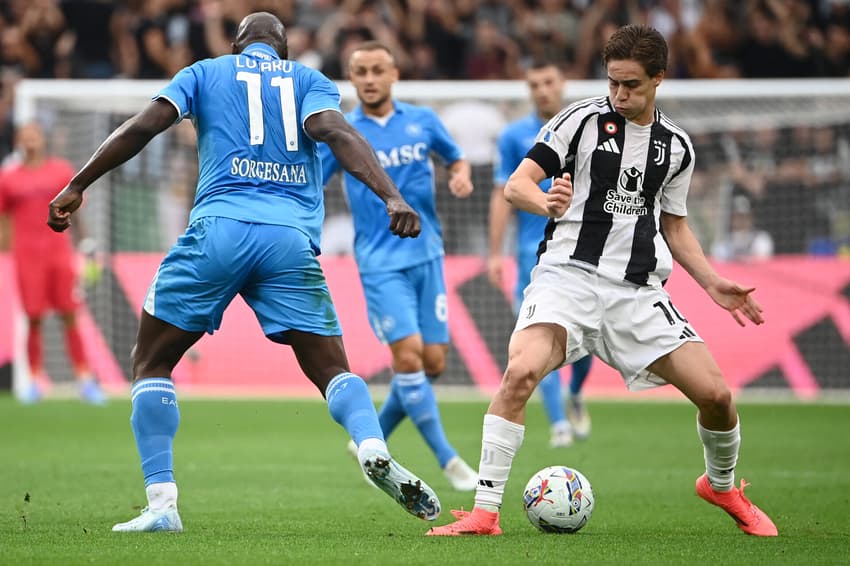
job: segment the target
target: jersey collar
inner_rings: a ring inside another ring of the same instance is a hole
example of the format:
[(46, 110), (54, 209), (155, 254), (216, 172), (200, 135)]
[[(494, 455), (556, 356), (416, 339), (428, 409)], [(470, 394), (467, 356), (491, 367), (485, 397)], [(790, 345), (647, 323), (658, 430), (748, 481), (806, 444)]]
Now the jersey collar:
[(250, 44), (243, 50), (241, 54), (255, 57), (266, 60), (279, 60), (280, 58), (275, 49), (267, 44), (258, 42)]

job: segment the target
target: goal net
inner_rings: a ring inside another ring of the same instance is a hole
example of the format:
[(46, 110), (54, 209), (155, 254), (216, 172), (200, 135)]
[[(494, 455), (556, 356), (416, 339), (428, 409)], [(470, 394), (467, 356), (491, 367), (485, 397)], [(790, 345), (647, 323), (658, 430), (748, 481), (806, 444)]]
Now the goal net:
[[(658, 107), (691, 134), (697, 162), (688, 202), (690, 226), (723, 275), (756, 287), (768, 322), (761, 327), (740, 329), (677, 266), (668, 286), (676, 303), (708, 344), (735, 389), (769, 389), (809, 397), (850, 388), (850, 261), (850, 101), (850, 84), (846, 81), (665, 81), (658, 92)], [(131, 374), (130, 357), (144, 295), (161, 257), (185, 227), (197, 177), (196, 147), (192, 126), (187, 121), (157, 137), (141, 154), (99, 181), (89, 190), (77, 220), (87, 241), (82, 281), (86, 299), (84, 327), (93, 367), (109, 391), (124, 391)], [(487, 280), (487, 221), (496, 138), (504, 125), (531, 112), (526, 86), (520, 81), (493, 82), (401, 82), (394, 92), (398, 99), (434, 107), (473, 163), (475, 191), (467, 200), (454, 199), (447, 188), (444, 169), (439, 166), (436, 196), (444, 230), (451, 341), (447, 368), (439, 383), (473, 386), (482, 392), (492, 391), (500, 379), (514, 317), (511, 301), (515, 271), (510, 232), (504, 246), (507, 274), (499, 287)], [(173, 378), (186, 390), (200, 394), (315, 394), (288, 349), (266, 341), (248, 308), (237, 298), (225, 315), (222, 330), (201, 340), (179, 365)], [(164, 83), (157, 81), (27, 81), (19, 84), (15, 104), (17, 123), (35, 119), (47, 126), (52, 151), (80, 166), (115, 127), (143, 106)], [(322, 260), (339, 313), (353, 370), (377, 384), (388, 382), (390, 361), (388, 350), (372, 336), (351, 252), (352, 234), (344, 197), (337, 181), (326, 190), (326, 220)], [(58, 321), (47, 322), (46, 369), (56, 383), (71, 381)], [(617, 394), (625, 391), (616, 372), (597, 361), (588, 380), (588, 394)], [(607, 84), (597, 81), (573, 81), (567, 85), (567, 101), (607, 93)], [(356, 104), (352, 85), (340, 82), (344, 110)], [(22, 325), (17, 324), (15, 350), (22, 362)], [(16, 384), (26, 379), (26, 363), (16, 363)]]

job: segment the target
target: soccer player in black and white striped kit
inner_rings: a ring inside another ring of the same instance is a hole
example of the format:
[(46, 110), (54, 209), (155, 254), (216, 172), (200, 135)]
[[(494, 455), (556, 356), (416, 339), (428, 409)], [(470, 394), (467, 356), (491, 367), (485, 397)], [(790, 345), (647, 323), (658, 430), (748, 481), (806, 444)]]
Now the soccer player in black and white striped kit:
[[(722, 277), (712, 268), (687, 223), (686, 199), (695, 159), (689, 136), (655, 106), (656, 90), (664, 78), (668, 52), (665, 40), (654, 28), (627, 24), (612, 35), (602, 52), (609, 79), (609, 96), (576, 101), (553, 118), (539, 131), (536, 143), (511, 176), (505, 188), (506, 198), (515, 206), (550, 218), (509, 346), (508, 368), (484, 418), (479, 480), (473, 511), (454, 511), (456, 522), (429, 530), (428, 535), (500, 535), (499, 512), (512, 461), (523, 440), (526, 404), (540, 379), (549, 372), (591, 353), (620, 371), (629, 389), (636, 390), (667, 384), (675, 386), (698, 407), (697, 430), (703, 446), (706, 471), (696, 482), (697, 495), (728, 512), (744, 532), (758, 536), (777, 536), (777, 530), (770, 518), (743, 495), (744, 480), (739, 489), (733, 483), (740, 442), (740, 427), (732, 394), (709, 350), (663, 288), (675, 258), (719, 306), (729, 311), (739, 325), (764, 323), (760, 307), (752, 295), (753, 289)], [(539, 190), (538, 182), (553, 176), (553, 186), (547, 194)]]

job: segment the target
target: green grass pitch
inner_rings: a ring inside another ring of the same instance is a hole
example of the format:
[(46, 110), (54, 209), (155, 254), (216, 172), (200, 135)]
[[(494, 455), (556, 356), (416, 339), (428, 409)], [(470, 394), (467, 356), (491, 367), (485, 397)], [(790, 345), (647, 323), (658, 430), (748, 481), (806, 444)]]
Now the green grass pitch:
[[(741, 404), (743, 442), (737, 475), (753, 483), (746, 493), (774, 518), (781, 535), (773, 540), (745, 536), (722, 511), (703, 502), (694, 494), (694, 481), (704, 468), (691, 405), (674, 402), (591, 402), (594, 432), (589, 440), (567, 449), (550, 450), (542, 407), (530, 404), (525, 443), (516, 459), (502, 510), (503, 537), (425, 538), (429, 524), (407, 515), (383, 493), (367, 485), (344, 448), (347, 436), (329, 417), (324, 403), (316, 401), (181, 401), (182, 422), (174, 448), (184, 534), (112, 534), (111, 525), (136, 515), (145, 498), (129, 421), (129, 401), (116, 399), (102, 409), (67, 400), (23, 407), (7, 397), (0, 397), (0, 564), (369, 564), (391, 565), (638, 564), (850, 564), (850, 407), (830, 404)], [(521, 492), (527, 479), (538, 469), (555, 464), (574, 465), (591, 480), (596, 498), (595, 512), (585, 529), (574, 535), (548, 535), (534, 531), (521, 510)], [(441, 495), (444, 514), (436, 524), (449, 521), (448, 509), (472, 505), (472, 494), (453, 492), (411, 424), (405, 422), (389, 441), (397, 460), (420, 473)], [(477, 464), (484, 402), (443, 402), (441, 409), (451, 442), (471, 464)]]

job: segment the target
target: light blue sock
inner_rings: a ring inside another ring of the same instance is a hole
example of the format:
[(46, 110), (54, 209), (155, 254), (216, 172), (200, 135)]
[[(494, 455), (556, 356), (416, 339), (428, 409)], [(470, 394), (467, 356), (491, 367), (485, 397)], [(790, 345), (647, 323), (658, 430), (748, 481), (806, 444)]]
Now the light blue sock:
[(364, 439), (371, 438), (384, 439), (372, 399), (365, 381), (360, 376), (346, 372), (336, 376), (331, 380), (326, 389), (326, 397), (330, 414), (335, 421), (345, 428), (358, 447)]
[(393, 383), (398, 385), (399, 398), (406, 414), (412, 421), (437, 458), (441, 469), (458, 453), (449, 443), (445, 434), (431, 383), (426, 377), (423, 371), (413, 373), (397, 373), (393, 379)]
[(378, 415), (381, 428), (385, 438), (389, 438), (392, 433), (402, 421), (406, 415), (404, 408), (401, 401), (396, 381), (394, 379), (391, 383), (389, 394), (381, 408)]
[(551, 424), (566, 421), (565, 409), (561, 395), (561, 383), (559, 371), (553, 371), (544, 377), (538, 385), (544, 407)]
[(180, 415), (173, 383), (169, 378), (146, 378), (136, 381), (131, 390), (132, 411), (130, 420), (136, 441), (146, 486), (155, 483), (174, 482), (173, 465), (173, 441), (179, 425)]
[(589, 355), (574, 362), (571, 367), (572, 369), (571, 379), (569, 389), (571, 395), (574, 396), (579, 395), (590, 369), (592, 362), (592, 356)]

